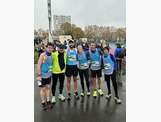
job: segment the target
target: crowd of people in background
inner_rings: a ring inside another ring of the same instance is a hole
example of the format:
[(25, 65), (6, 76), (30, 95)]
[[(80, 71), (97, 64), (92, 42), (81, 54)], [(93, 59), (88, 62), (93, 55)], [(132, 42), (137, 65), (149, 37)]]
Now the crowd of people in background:
[[(105, 97), (106, 99), (110, 100), (112, 95), (110, 82), (111, 80), (114, 88), (114, 99), (117, 104), (121, 104), (121, 100), (119, 97), (116, 75), (118, 72), (121, 73), (121, 68), (122, 61), (126, 56), (126, 49), (119, 44), (118, 43), (116, 48), (114, 54), (111, 53), (111, 49), (109, 45), (104, 46), (101, 44), (96, 44), (94, 41), (89, 43), (77, 44), (72, 40), (68, 40), (68, 42), (65, 41), (64, 44), (59, 43), (57, 44), (49, 43), (45, 46), (46, 45), (42, 45), (38, 49), (39, 56), (37, 68), (37, 81), (40, 88), (40, 92), (41, 102), (43, 110), (51, 109), (52, 105), (56, 103), (56, 93), (55, 95), (57, 83), (59, 80), (59, 93), (58, 98), (62, 101), (66, 100), (71, 101), (72, 99), (72, 94), (74, 94), (74, 96), (77, 100), (81, 97), (88, 96), (88, 97), (92, 95), (95, 99), (98, 95), (102, 96), (105, 94), (102, 88), (102, 76), (103, 76), (107, 85), (107, 93)], [(78, 75), (79, 75), (81, 87), (81, 92), (79, 95), (78, 88)], [(66, 82), (66, 98), (63, 94), (64, 86), (64, 82)], [(74, 93), (71, 92), (71, 81), (73, 81)], [(66, 76), (66, 81), (64, 80)], [(86, 88), (84, 87), (86, 83)]]

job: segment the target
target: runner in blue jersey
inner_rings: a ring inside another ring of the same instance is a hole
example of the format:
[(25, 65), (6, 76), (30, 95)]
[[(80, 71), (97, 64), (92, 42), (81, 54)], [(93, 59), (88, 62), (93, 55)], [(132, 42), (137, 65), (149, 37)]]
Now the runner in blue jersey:
[(114, 98), (116, 103), (119, 104), (121, 103), (121, 100), (119, 99), (117, 86), (116, 79), (116, 70), (117, 66), (115, 57), (111, 54), (109, 54), (109, 47), (104, 47), (103, 61), (104, 71), (104, 78), (107, 84), (108, 92), (108, 94), (106, 96), (107, 99), (110, 99), (112, 95), (111, 92), (110, 84), (110, 80), (111, 78), (112, 82), (114, 88), (115, 96)]
[(70, 85), (72, 75), (73, 76), (74, 86), (74, 97), (75, 95), (76, 99), (79, 99), (78, 90), (77, 77), (78, 73), (77, 62), (77, 51), (75, 47), (74, 49), (74, 43), (71, 39), (69, 42), (69, 48), (67, 50), (67, 58), (66, 71), (65, 73), (67, 77), (67, 93), (68, 95), (67, 100), (71, 100)]
[(51, 75), (52, 62), (52, 58), (51, 54), (53, 49), (53, 47), (52, 43), (48, 43), (46, 49), (46, 51), (41, 54), (39, 58), (37, 67), (38, 71), (38, 77), (37, 77), (39, 88), (40, 86), (40, 92), (41, 102), (43, 110), (45, 110), (49, 108), (52, 108), (50, 100), (50, 95), (51, 97), (50, 91)]
[(89, 69), (89, 62), (88, 64), (89, 57), (85, 51), (83, 51), (83, 49), (81, 45), (79, 45), (78, 48), (78, 52), (77, 56), (78, 64), (79, 73), (81, 84), (82, 89), (81, 96), (84, 97), (85, 93), (84, 82), (84, 78), (85, 78), (87, 89), (87, 96), (90, 96), (89, 80), (89, 72), (88, 67)]
[[(101, 52), (97, 50), (96, 45), (93, 41), (90, 46), (89, 55), (90, 59), (90, 63), (91, 77), (93, 88), (93, 97), (97, 97), (97, 92), (98, 90), (99, 95), (102, 96), (103, 96), (104, 93), (103, 92), (101, 88), (101, 82), (102, 72), (101, 67), (102, 63), (101, 63), (102, 61)], [(98, 89), (97, 91), (96, 88), (96, 78), (97, 76), (98, 84)]]
[(120, 44), (117, 44), (117, 48), (115, 49), (114, 56), (116, 57), (117, 65), (117, 69), (121, 74), (121, 68), (122, 70), (121, 64), (122, 66), (122, 60), (124, 56), (123, 53), (123, 49), (122, 49)]

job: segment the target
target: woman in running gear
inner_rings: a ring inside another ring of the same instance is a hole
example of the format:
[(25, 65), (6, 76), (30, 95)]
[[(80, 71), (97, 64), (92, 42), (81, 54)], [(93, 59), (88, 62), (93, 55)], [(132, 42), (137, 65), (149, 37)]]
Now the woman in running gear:
[(116, 70), (117, 66), (115, 57), (111, 54), (109, 54), (109, 47), (104, 47), (103, 61), (104, 69), (104, 78), (107, 84), (108, 92), (107, 96), (106, 94), (106, 99), (110, 99), (112, 95), (111, 92), (110, 84), (110, 80), (111, 78), (112, 82), (114, 88), (115, 96), (114, 98), (116, 103), (119, 104), (121, 103), (121, 100), (119, 99), (117, 86), (116, 79)]
[(88, 71), (89, 66), (87, 53), (84, 52), (82, 47), (80, 44), (78, 47), (77, 61), (78, 59), (78, 68), (81, 84), (82, 90), (81, 95), (83, 98), (85, 94), (84, 81), (84, 77), (86, 81), (87, 91), (87, 96), (90, 96), (89, 81), (89, 69)]

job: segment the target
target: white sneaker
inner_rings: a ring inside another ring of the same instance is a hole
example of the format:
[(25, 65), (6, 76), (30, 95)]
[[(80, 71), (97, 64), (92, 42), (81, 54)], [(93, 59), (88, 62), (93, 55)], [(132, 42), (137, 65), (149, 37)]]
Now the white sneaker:
[(110, 99), (112, 95), (113, 94), (108, 94), (104, 97), (106, 97), (106, 99)]
[(61, 94), (60, 93), (58, 97), (61, 101), (65, 101), (65, 97)]
[(91, 93), (89, 92), (87, 92), (87, 96), (90, 96)]
[(84, 92), (81, 92), (81, 96), (84, 97), (85, 93), (84, 95)]
[(53, 104), (56, 103), (56, 99), (55, 96), (53, 96), (51, 101)]
[(116, 104), (121, 104), (121, 100), (118, 98), (114, 97), (114, 101), (115, 99)]

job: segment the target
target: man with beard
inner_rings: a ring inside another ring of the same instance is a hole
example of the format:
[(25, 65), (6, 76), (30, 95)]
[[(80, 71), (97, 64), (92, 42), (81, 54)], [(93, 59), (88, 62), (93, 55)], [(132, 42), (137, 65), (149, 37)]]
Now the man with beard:
[[(100, 96), (104, 96), (102, 95), (104, 94), (101, 88), (101, 82), (102, 72), (101, 68), (102, 64), (102, 58), (101, 54), (102, 55), (100, 51), (96, 48), (96, 46), (95, 42), (92, 42), (90, 46), (89, 54), (90, 60), (90, 64), (91, 62), (90, 67), (91, 73), (91, 77), (93, 89), (93, 97), (97, 97), (97, 92), (98, 92)], [(97, 77), (98, 85), (98, 90), (96, 87), (96, 79)]]
[(77, 51), (74, 47), (74, 43), (71, 39), (69, 42), (69, 48), (67, 50), (67, 58), (66, 73), (65, 71), (67, 78), (67, 93), (68, 95), (67, 100), (71, 100), (71, 95), (70, 91), (71, 87), (70, 86), (71, 78), (73, 75), (74, 87), (74, 95), (76, 99), (79, 99), (78, 90), (77, 77), (78, 73), (77, 64)]
[(40, 90), (41, 103), (42, 105), (43, 110), (47, 110), (49, 107), (49, 109), (52, 108), (50, 100), (50, 91), (51, 75), (52, 59), (51, 52), (52, 54), (53, 47), (52, 43), (48, 43), (46, 49), (46, 51), (42, 53), (41, 54), (38, 61), (37, 69), (38, 73), (38, 78), (37, 76), (38, 83)]

